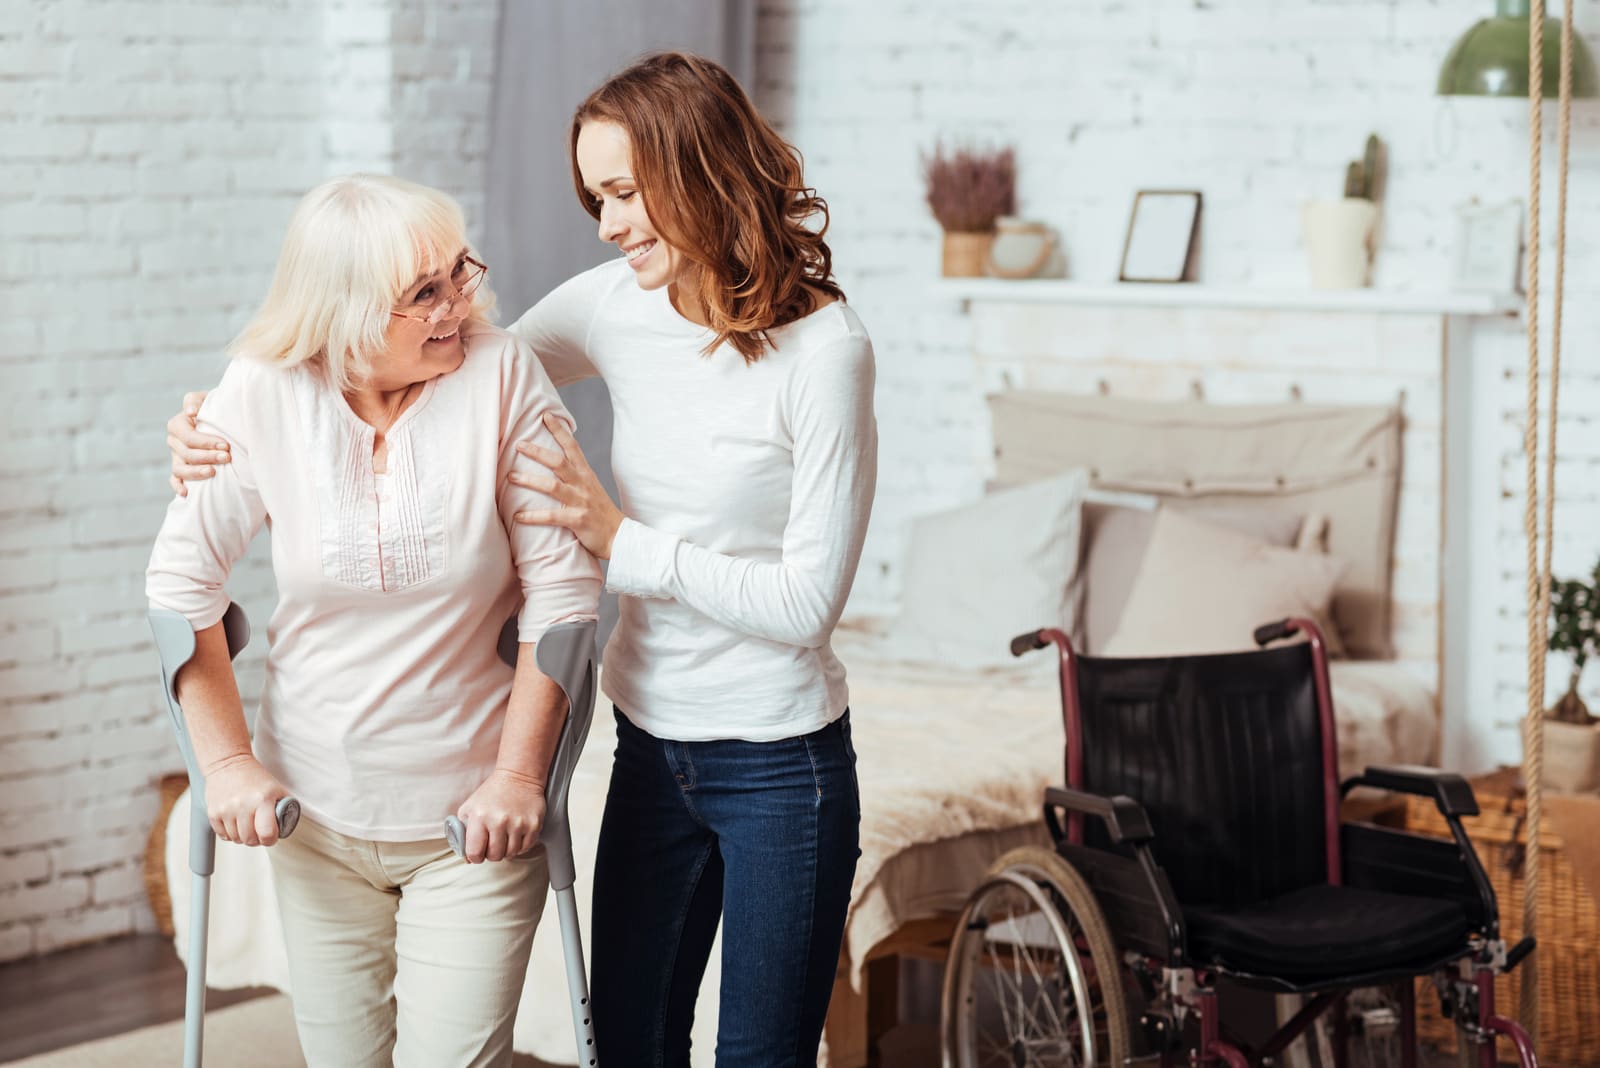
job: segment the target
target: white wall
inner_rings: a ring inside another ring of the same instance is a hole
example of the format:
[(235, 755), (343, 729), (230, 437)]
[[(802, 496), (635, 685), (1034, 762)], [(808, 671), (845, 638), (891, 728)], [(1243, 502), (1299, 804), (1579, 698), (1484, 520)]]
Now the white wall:
[[(860, 608), (888, 608), (897, 593), (895, 565), (908, 516), (979, 494), (986, 467), (987, 425), (975, 379), (970, 325), (956, 308), (931, 297), (927, 283), (937, 271), (939, 232), (924, 206), (918, 158), (939, 137), (1016, 145), (1022, 212), (1060, 227), (1076, 279), (1114, 280), (1133, 193), (1138, 188), (1198, 188), (1206, 194), (1199, 278), (1212, 283), (1304, 284), (1306, 277), (1297, 219), (1302, 200), (1339, 193), (1345, 164), (1375, 130), (1390, 148), (1385, 218), (1376, 285), (1443, 289), (1450, 259), (1454, 206), (1475, 197), (1490, 203), (1527, 195), (1527, 112), (1525, 102), (1437, 98), (1433, 82), (1448, 45), (1491, 5), (1418, 3), (1414, 0), (1223, 0), (1219, 3), (1022, 0), (977, 4), (962, 0), (762, 0), (759, 99), (807, 155), (807, 174), (834, 208), (832, 242), (844, 287), (873, 334), (878, 354), (882, 473), (876, 514), (855, 601)], [(1465, 614), (1469, 654), (1445, 713), (1447, 759), (1475, 767), (1518, 759), (1525, 656), (1521, 567), (1522, 327), (1510, 321), (1454, 329), (1452, 373), (1468, 380), (1456, 403), (1475, 421), (1462, 457), (1472, 495), (1461, 540), (1472, 556), (1449, 562), (1467, 588), (1450, 590), (1452, 610)], [(1584, 101), (1574, 107), (1567, 315), (1556, 573), (1586, 572), (1600, 552), (1600, 366), (1588, 342), (1599, 324), (1600, 242), (1593, 221), (1600, 198), (1600, 107)], [(1600, 4), (1580, 2), (1575, 22), (1596, 48)], [(1554, 108), (1546, 108), (1546, 158), (1554, 159)], [(1553, 221), (1554, 181), (1546, 179), (1545, 233)]]
[[(176, 768), (143, 620), (141, 571), (166, 498), (160, 423), (185, 388), (215, 380), (220, 349), (259, 299), (294, 197), (323, 175), (359, 167), (391, 170), (456, 191), (473, 217), (480, 197), (495, 0), (285, 0), (272, 4), (61, 1), (0, 9), (0, 365), (6, 384), (0, 452), (0, 960), (150, 925), (137, 870), (160, 773)], [(1294, 285), (1304, 277), (1295, 217), (1302, 198), (1337, 192), (1344, 163), (1375, 128), (1392, 150), (1379, 284), (1437, 286), (1447, 264), (1453, 204), (1524, 195), (1526, 114), (1516, 102), (1438, 100), (1431, 83), (1448, 42), (1487, 6), (1391, 0), (1149, 0), (874, 0), (761, 0), (759, 100), (807, 155), (809, 177), (834, 206), (831, 238), (844, 285), (877, 341), (883, 479), (854, 608), (884, 611), (897, 595), (896, 557), (907, 517), (980, 492), (987, 437), (966, 318), (929, 295), (939, 235), (923, 204), (917, 154), (942, 135), (1013, 141), (1020, 151), (1022, 210), (1062, 228), (1076, 278), (1112, 278), (1134, 188), (1178, 185), (1206, 191), (1204, 280)], [(1447, 713), (1458, 751), (1477, 762), (1516, 757), (1511, 721), (1521, 711), (1520, 334), (1508, 323), (1464, 339), (1475, 497), (1470, 515), (1468, 692)], [(1600, 374), (1586, 340), (1595, 333), (1600, 250), (1591, 221), (1600, 198), (1600, 110), (1583, 103), (1575, 110), (1573, 220), (1558, 571), (1587, 567), (1600, 545)], [(259, 560), (234, 586), (259, 623), (271, 598)], [(1600, 30), (1596, 0), (1583, 0), (1578, 26)]]
[[(460, 194), (471, 218), (479, 207), (496, 5), (489, 0), (239, 3), (65, 0), (51, 5), (7, 4), (0, 13), (0, 368), (6, 386), (0, 444), (0, 961), (151, 926), (139, 868), (160, 773), (181, 769), (158, 693), (142, 595), (142, 570), (166, 501), (161, 425), (184, 391), (216, 380), (221, 350), (264, 291), (286, 220), (298, 195), (325, 175), (361, 168), (400, 172)], [(258, 625), (241, 687), (255, 691), (271, 587), (259, 543), (230, 588)]]

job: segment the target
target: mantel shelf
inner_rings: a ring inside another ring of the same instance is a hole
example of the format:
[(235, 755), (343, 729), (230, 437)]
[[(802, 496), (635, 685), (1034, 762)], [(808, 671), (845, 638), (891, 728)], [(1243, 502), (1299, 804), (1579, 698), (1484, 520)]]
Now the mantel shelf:
[(1290, 312), (1355, 312), (1373, 314), (1420, 314), (1450, 316), (1516, 316), (1524, 307), (1523, 298), (1517, 294), (1369, 289), (1327, 290), (1204, 285), (1197, 283), (1095, 283), (1055, 280), (970, 279), (940, 279), (933, 284), (936, 294), (951, 300), (1010, 303), (1268, 310)]

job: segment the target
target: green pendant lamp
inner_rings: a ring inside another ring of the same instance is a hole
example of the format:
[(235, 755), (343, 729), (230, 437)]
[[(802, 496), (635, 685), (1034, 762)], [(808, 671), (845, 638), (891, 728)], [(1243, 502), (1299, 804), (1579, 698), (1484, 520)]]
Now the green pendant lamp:
[[(1479, 21), (1454, 44), (1443, 65), (1438, 80), (1438, 94), (1517, 97), (1527, 98), (1529, 85), (1529, 0), (1496, 0), (1496, 15)], [(1572, 96), (1594, 97), (1600, 94), (1594, 59), (1583, 39), (1574, 35), (1572, 63)], [(1555, 18), (1545, 18), (1543, 32), (1543, 96), (1554, 98), (1558, 91), (1561, 22)]]

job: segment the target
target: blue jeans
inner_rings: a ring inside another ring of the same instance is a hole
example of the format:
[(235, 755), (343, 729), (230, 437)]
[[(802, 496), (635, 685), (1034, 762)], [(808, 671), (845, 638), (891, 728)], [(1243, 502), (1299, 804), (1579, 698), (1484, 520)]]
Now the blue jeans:
[(762, 743), (733, 740), (678, 742), (657, 739), (617, 714), (618, 741), (597, 854), (593, 898), (592, 997), (599, 1055), (603, 1064), (633, 1068), (688, 1068), (694, 1003), (719, 921), (724, 924), (717, 1062), (718, 1068), (813, 1068), (837, 965), (859, 846), (859, 801), (847, 710), (840, 719), (809, 735)]

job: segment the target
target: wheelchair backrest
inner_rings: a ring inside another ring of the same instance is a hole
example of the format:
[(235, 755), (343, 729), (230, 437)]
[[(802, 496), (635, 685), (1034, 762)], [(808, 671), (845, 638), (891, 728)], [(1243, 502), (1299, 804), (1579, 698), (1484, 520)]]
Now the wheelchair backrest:
[[(1322, 732), (1310, 646), (1302, 644), (1254, 652), (1159, 659), (1076, 659), (1084, 789), (1102, 795), (1127, 794), (1144, 805), (1155, 833), (1152, 847), (1181, 904), (1238, 905), (1327, 880)], [(1105, 835), (1093, 820), (1085, 822), (1085, 844), (1107, 848)]]

